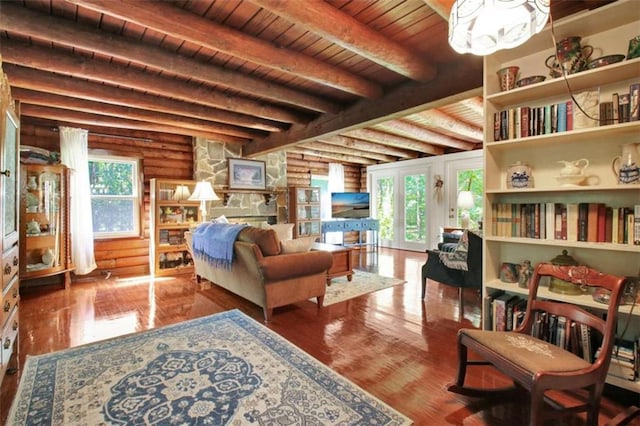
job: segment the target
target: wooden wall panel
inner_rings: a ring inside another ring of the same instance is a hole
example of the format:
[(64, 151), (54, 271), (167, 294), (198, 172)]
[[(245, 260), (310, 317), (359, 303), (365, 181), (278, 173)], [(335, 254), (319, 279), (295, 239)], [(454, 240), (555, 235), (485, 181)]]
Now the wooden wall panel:
[[(150, 273), (148, 263), (149, 241), (149, 208), (150, 202), (149, 183), (151, 178), (193, 179), (193, 151), (191, 138), (183, 136), (151, 134), (139, 131), (113, 130), (118, 135), (104, 135), (97, 129), (89, 129), (89, 150), (103, 150), (115, 155), (134, 156), (141, 158), (144, 178), (143, 209), (143, 232), (141, 237), (104, 240), (97, 240), (94, 245), (96, 260), (98, 267), (90, 276), (102, 275), (110, 272), (114, 276), (146, 275)], [(310, 186), (311, 175), (328, 175), (328, 162), (316, 157), (309, 158), (300, 154), (287, 154), (287, 186)], [(24, 123), (21, 128), (21, 143), (54, 151), (59, 151), (59, 134), (55, 128), (37, 123)], [(366, 169), (356, 165), (345, 164), (345, 191), (360, 191), (366, 189)]]
[[(97, 268), (89, 276), (101, 275), (110, 272), (114, 276), (149, 275), (148, 257), (149, 249), (149, 212), (150, 200), (149, 183), (151, 178), (193, 179), (193, 151), (191, 138), (185, 136), (153, 134), (136, 131), (118, 130), (116, 136), (102, 134), (90, 130), (88, 144), (90, 150), (102, 150), (114, 155), (131, 156), (141, 158), (144, 183), (143, 196), (143, 208), (142, 237), (96, 240), (94, 246)], [(21, 145), (28, 145), (55, 151), (60, 151), (59, 135), (55, 128), (43, 125), (24, 123), (21, 129)]]

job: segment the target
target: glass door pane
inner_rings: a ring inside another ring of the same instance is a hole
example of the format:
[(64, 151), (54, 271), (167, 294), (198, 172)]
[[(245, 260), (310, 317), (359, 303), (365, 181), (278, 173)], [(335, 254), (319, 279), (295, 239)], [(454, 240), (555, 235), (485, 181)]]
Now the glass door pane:
[(404, 178), (404, 194), (405, 198), (404, 209), (404, 238), (405, 242), (414, 242), (424, 243), (426, 239), (426, 176), (422, 174), (406, 175)]
[(384, 245), (384, 241), (392, 241), (394, 238), (394, 216), (395, 202), (394, 181), (393, 177), (383, 177), (377, 179), (375, 183), (376, 191), (376, 218), (378, 219), (380, 228), (379, 235), (380, 242)]

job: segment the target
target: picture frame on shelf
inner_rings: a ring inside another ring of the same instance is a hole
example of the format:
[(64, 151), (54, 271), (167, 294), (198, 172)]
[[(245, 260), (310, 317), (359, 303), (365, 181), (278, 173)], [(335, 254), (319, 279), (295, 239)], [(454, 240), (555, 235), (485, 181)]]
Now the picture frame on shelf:
[(266, 190), (266, 165), (264, 161), (254, 160), (249, 160), (234, 158), (230, 158), (228, 161), (228, 171), (229, 189), (241, 189), (262, 190)]

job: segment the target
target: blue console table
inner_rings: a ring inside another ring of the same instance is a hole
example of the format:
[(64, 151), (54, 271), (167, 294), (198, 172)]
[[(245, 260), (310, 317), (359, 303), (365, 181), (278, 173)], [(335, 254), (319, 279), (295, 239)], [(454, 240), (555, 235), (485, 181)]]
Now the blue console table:
[[(378, 240), (379, 222), (377, 219), (369, 218), (365, 218), (361, 219), (336, 219), (321, 222), (322, 241), (325, 242), (326, 238), (325, 237), (327, 232), (358, 232), (358, 243), (344, 244), (350, 246), (358, 246), (360, 247), (368, 245), (374, 246), (377, 252), (378, 246)], [(362, 232), (372, 231), (372, 240), (363, 242)]]

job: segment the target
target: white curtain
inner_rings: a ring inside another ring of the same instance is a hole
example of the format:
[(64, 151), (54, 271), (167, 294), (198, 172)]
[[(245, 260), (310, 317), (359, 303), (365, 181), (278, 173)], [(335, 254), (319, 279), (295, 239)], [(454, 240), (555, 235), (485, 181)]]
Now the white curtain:
[(60, 127), (60, 140), (61, 162), (72, 170), (69, 193), (70, 197), (70, 219), (72, 254), (72, 259), (76, 267), (75, 274), (84, 275), (89, 273), (97, 267), (94, 255), (93, 226), (91, 208), (91, 195), (88, 162), (88, 131), (83, 129), (64, 127)]
[[(344, 168), (342, 164), (336, 163), (329, 163), (328, 186), (328, 198), (332, 192), (344, 192)], [(327, 233), (325, 236), (325, 242), (332, 244), (342, 244), (343, 236), (342, 232)], [(330, 198), (328, 202), (329, 208), (325, 211), (327, 219), (331, 217)]]

